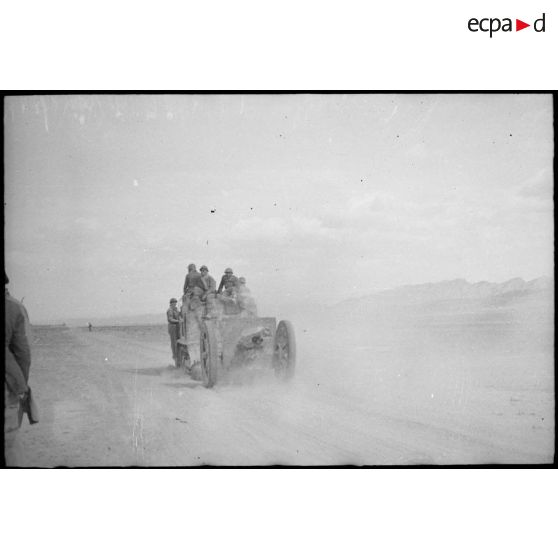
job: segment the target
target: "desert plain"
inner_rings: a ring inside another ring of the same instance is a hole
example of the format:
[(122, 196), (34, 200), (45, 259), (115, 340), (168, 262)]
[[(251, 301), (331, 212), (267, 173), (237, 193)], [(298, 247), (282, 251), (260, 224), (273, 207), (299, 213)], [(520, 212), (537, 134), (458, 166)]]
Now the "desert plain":
[(530, 286), (521, 281), (493, 290), (452, 281), (436, 287), (409, 288), (379, 296), (351, 300), (339, 305), (291, 310), (288, 316), (295, 328), (297, 343), (297, 371), (290, 382), (278, 381), (271, 371), (245, 377), (225, 378), (210, 390), (173, 366), (165, 323), (93, 327), (33, 326), (32, 340), (33, 361), (30, 382), (42, 414), (39, 424), (29, 425), (25, 419), (20, 434), (22, 467), (275, 466), (393, 465), (398, 466), (511, 464), (548, 464), (554, 461), (554, 306), (552, 284)]

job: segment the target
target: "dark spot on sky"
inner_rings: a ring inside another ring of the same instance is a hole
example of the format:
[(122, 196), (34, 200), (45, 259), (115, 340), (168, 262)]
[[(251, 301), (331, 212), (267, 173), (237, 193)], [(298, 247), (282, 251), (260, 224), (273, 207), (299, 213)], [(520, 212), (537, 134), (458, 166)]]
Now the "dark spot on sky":
[(510, 137), (512, 137), (512, 134), (509, 134)]
[(211, 213), (215, 213), (216, 211), (216, 209), (211, 209), (210, 211)]
[(250, 210), (253, 210), (253, 207), (250, 207)]

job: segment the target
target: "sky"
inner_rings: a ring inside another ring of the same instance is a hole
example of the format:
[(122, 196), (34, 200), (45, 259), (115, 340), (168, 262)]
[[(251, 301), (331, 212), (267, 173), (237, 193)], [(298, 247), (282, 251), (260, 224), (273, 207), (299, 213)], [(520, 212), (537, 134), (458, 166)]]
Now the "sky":
[(34, 323), (73, 319), (165, 312), (171, 296), (180, 296), (188, 263), (206, 264), (217, 282), (227, 266), (246, 278), (263, 315), (279, 315), (288, 306), (320, 303), (327, 304), (397, 286), (462, 278), (472, 282), (553, 276), (553, 112), (551, 95), (496, 94), (492, 95), (428, 94), (306, 95), (91, 95), (7, 97), (4, 102), (5, 262), (12, 294), (24, 302)]

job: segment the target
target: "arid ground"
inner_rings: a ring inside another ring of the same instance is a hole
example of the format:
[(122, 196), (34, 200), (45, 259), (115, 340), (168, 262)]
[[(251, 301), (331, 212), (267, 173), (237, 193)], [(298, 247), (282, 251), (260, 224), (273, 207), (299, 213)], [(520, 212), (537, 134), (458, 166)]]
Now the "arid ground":
[(270, 372), (250, 381), (241, 378), (207, 389), (172, 366), (166, 325), (83, 328), (34, 327), (32, 384), (41, 412), (41, 423), (31, 426), (25, 422), (20, 433), (23, 449), (21, 466), (144, 466), (251, 465), (371, 465), (551, 463), (554, 455), (554, 358), (552, 313), (546, 305), (530, 305), (473, 311), (437, 309), (434, 313), (395, 311), (358, 314), (328, 311), (321, 316), (293, 316), (299, 349), (296, 377), (288, 384), (277, 381)]

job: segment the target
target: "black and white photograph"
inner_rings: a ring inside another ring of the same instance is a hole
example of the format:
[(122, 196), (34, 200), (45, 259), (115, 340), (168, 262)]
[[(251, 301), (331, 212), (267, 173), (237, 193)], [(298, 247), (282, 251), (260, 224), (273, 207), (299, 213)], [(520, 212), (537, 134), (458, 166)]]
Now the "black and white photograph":
[(7, 467), (270, 467), (551, 465), (555, 454), (554, 317), (553, 95), (533, 93), (106, 93), (44, 94), (34, 92), (4, 96), (4, 221), (6, 358), (4, 456)]

